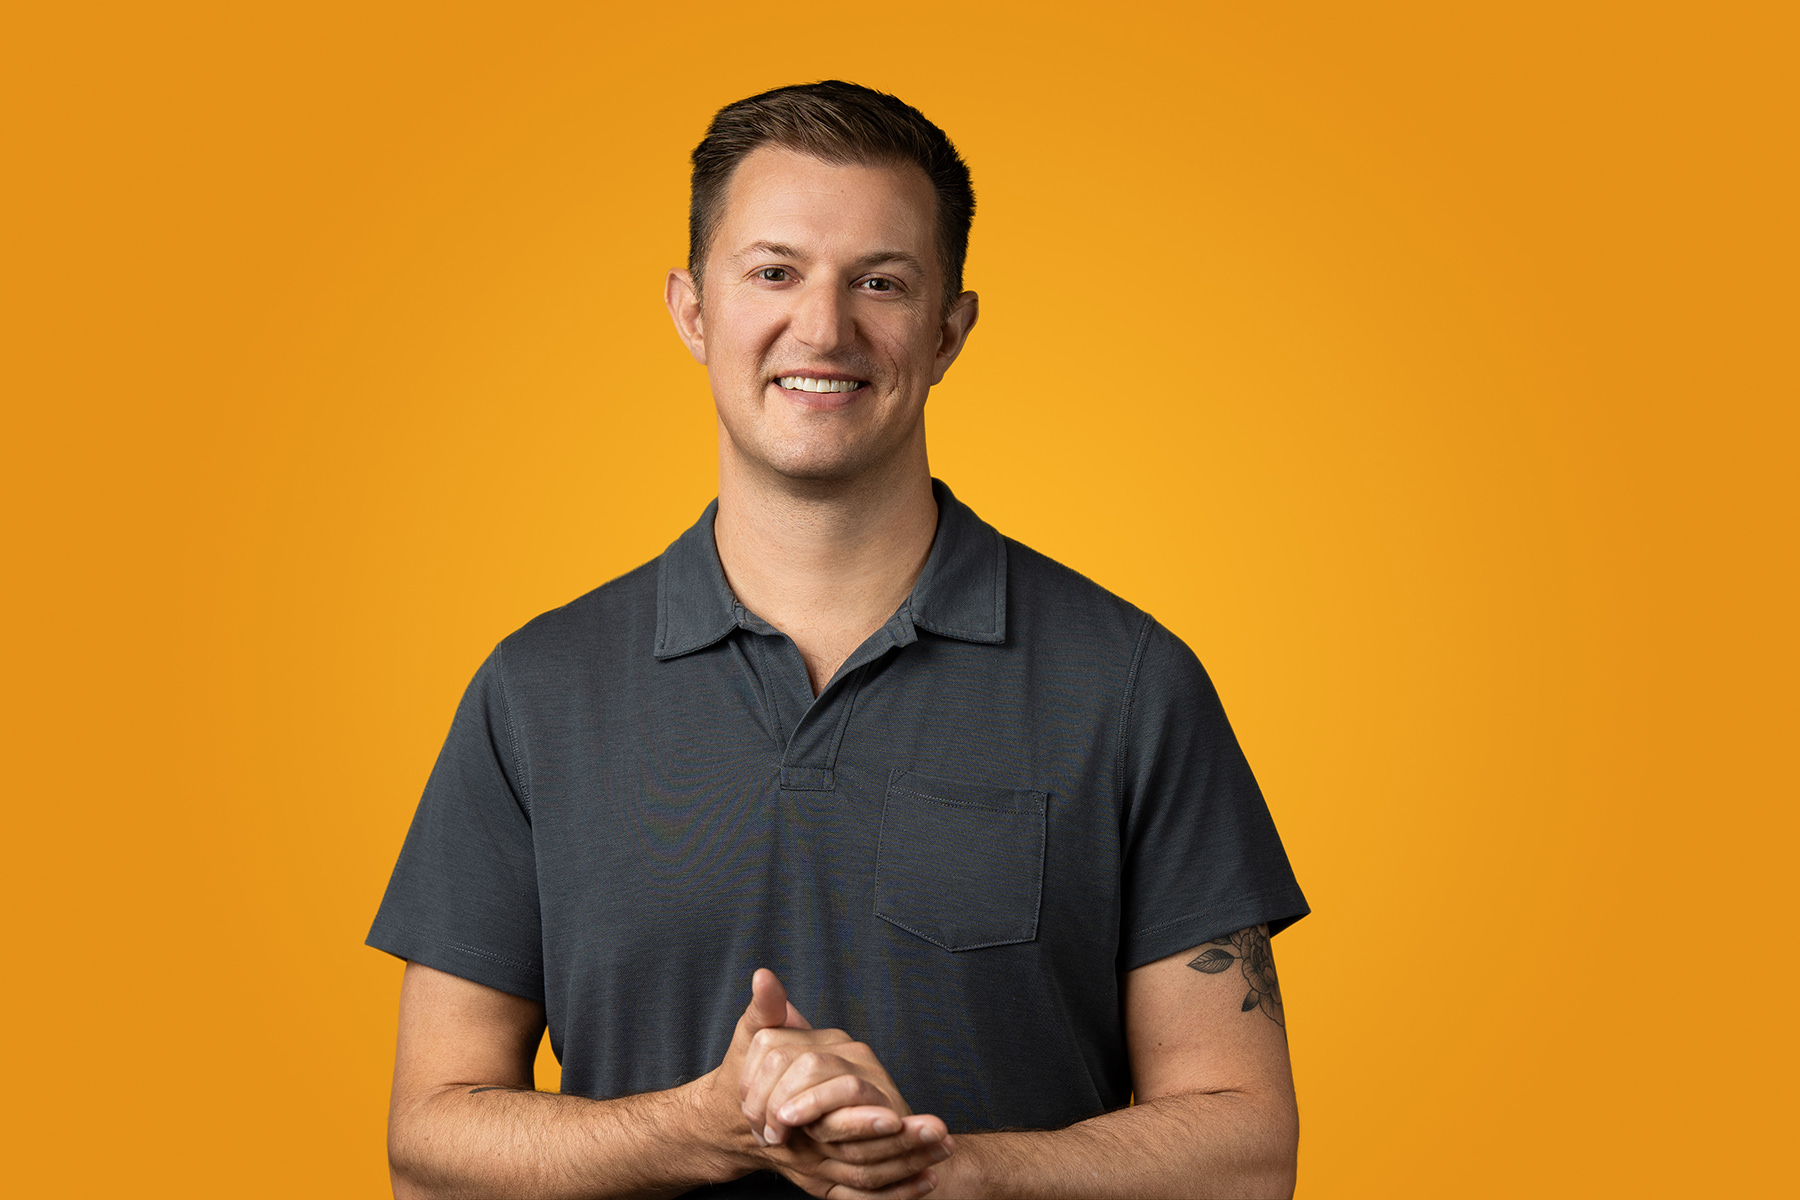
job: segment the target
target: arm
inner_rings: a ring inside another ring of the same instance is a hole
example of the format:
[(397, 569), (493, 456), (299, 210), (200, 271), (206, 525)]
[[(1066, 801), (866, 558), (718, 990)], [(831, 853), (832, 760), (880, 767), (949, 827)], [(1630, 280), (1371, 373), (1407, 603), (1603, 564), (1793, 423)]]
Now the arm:
[(1096, 1197), (1291, 1196), (1295, 1185), (1298, 1121), (1281, 1004), (1266, 927), (1260, 926), (1135, 969), (1126, 976), (1124, 994), (1127, 1040), (1136, 1089), (1135, 1105), (1050, 1132), (959, 1134), (957, 1154), (939, 1169), (944, 1196)]
[(710, 1120), (703, 1080), (668, 1091), (603, 1102), (533, 1090), (533, 1059), (545, 1022), (543, 1005), (410, 962), (404, 976), (388, 1140), (391, 1178), (397, 1200), (458, 1196), (585, 1197), (608, 1195), (668, 1196), (701, 1184), (735, 1177), (749, 1170), (724, 1149), (733, 1142), (725, 1128)]
[[(533, 1062), (545, 1020), (542, 1005), (411, 962), (404, 977), (389, 1130), (390, 1172), (397, 1200), (456, 1197), (586, 1198), (608, 1196), (663, 1197), (765, 1168), (781, 1170), (818, 1195), (832, 1186), (812, 1173), (846, 1170), (844, 1163), (827, 1162), (808, 1137), (785, 1146), (758, 1146), (741, 1104), (740, 1076), (753, 1039), (760, 1030), (805, 1025), (770, 972), (760, 972), (725, 1059), (715, 1071), (674, 1089), (605, 1101), (534, 1091)], [(835, 1114), (830, 1135), (863, 1144), (876, 1179), (916, 1177), (933, 1152), (918, 1140), (919, 1117), (902, 1120), (886, 1107), (872, 1106)]]

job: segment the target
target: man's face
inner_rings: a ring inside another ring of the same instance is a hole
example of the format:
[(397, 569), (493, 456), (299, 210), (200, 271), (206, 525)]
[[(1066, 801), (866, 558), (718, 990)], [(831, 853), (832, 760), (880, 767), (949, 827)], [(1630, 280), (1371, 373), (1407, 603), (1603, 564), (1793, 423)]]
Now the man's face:
[(923, 411), (928, 392), (955, 359), (975, 318), (975, 296), (968, 292), (942, 314), (943, 277), (935, 246), (935, 195), (920, 168), (834, 165), (786, 149), (763, 146), (743, 159), (730, 181), (722, 217), (704, 265), (704, 303), (697, 301), (687, 272), (672, 272), (666, 297), (678, 328), (696, 359), (706, 365), (722, 428), (722, 469), (745, 468), (799, 480), (848, 481), (901, 464), (925, 465)]

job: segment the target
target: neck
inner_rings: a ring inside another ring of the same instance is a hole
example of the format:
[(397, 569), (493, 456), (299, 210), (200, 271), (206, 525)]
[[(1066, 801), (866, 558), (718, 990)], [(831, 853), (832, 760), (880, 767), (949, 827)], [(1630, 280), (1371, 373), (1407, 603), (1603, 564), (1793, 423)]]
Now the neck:
[(922, 453), (916, 462), (902, 462), (885, 476), (844, 481), (791, 480), (746, 468), (731, 455), (722, 455), (715, 540), (728, 583), (742, 605), (793, 639), (805, 662), (816, 695), (854, 649), (886, 621), (914, 588), (935, 536), (937, 508)]

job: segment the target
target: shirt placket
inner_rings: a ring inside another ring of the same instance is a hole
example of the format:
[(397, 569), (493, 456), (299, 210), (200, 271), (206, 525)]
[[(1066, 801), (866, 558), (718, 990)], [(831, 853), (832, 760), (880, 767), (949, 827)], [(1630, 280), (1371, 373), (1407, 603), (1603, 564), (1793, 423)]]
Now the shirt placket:
[(908, 608), (904, 606), (848, 658), (817, 697), (813, 696), (804, 660), (790, 638), (738, 605), (738, 626), (748, 634), (749, 656), (760, 678), (763, 694), (771, 709), (771, 722), (785, 742), (779, 768), (782, 791), (830, 792), (835, 789), (835, 762), (857, 698), (867, 677), (870, 664), (883, 655), (917, 639)]

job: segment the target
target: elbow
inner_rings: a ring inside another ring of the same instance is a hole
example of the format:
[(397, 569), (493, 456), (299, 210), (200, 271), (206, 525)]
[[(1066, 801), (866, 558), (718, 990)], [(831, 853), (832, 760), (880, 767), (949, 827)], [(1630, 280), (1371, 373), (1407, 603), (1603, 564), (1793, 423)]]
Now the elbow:
[(395, 1200), (435, 1200), (444, 1194), (427, 1179), (417, 1155), (405, 1152), (397, 1146), (395, 1140), (390, 1136), (388, 1158), (391, 1189)]
[(1243, 1110), (1237, 1127), (1233, 1168), (1226, 1171), (1221, 1178), (1220, 1194), (1246, 1198), (1292, 1198), (1297, 1185), (1297, 1165), (1299, 1141), (1299, 1118), (1293, 1097), (1290, 1093), (1284, 1096), (1267, 1097)]
[(1291, 1200), (1295, 1193), (1297, 1182), (1297, 1167), (1294, 1157), (1289, 1157), (1283, 1162), (1270, 1164), (1254, 1181), (1253, 1189), (1247, 1195), (1259, 1197), (1277, 1197)]
[(1254, 1195), (1292, 1198), (1297, 1185), (1297, 1167), (1299, 1140), (1299, 1121), (1297, 1107), (1291, 1095), (1269, 1114), (1267, 1127), (1268, 1137)]
[[(1297, 1108), (1291, 1091), (1272, 1095), (1251, 1090), (1229, 1089), (1213, 1092), (1198, 1092), (1150, 1104), (1167, 1104), (1193, 1152), (1170, 1157), (1171, 1166), (1180, 1162), (1181, 1180), (1165, 1177), (1164, 1187), (1184, 1188), (1167, 1194), (1212, 1196), (1237, 1200), (1266, 1200), (1277, 1197), (1292, 1197), (1296, 1188), (1299, 1124)], [(1200, 1194), (1192, 1190), (1196, 1177), (1206, 1178)]]
[(431, 1200), (431, 1192), (417, 1180), (414, 1170), (414, 1165), (401, 1141), (390, 1128), (388, 1147), (388, 1163), (391, 1189), (395, 1200)]
[(424, 1127), (424, 1115), (419, 1110), (425, 1106), (417, 1102), (405, 1103), (396, 1098), (390, 1109), (388, 1125), (387, 1148), (390, 1182), (395, 1200), (434, 1200), (440, 1193), (432, 1184), (427, 1155), (430, 1138)]

